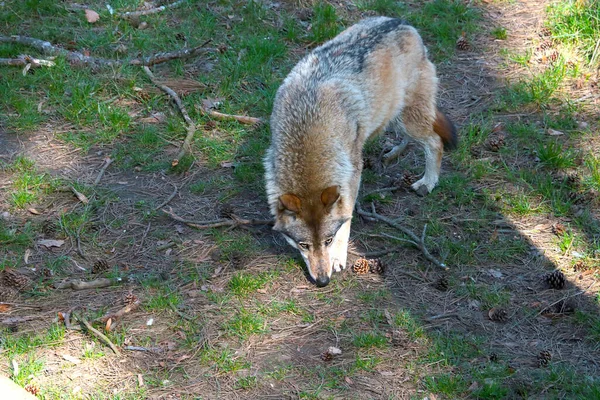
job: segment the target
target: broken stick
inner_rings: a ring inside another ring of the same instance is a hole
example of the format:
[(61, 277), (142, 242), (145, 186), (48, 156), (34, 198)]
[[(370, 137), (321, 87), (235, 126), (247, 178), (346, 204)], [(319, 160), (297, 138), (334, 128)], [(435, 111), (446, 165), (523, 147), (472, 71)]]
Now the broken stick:
[(91, 289), (102, 288), (114, 285), (122, 281), (120, 278), (116, 279), (100, 278), (90, 281), (73, 280), (57, 284), (55, 287), (57, 289), (65, 289), (82, 290)]
[(257, 126), (262, 124), (263, 120), (259, 118), (239, 115), (227, 114), (219, 112), (215, 110), (204, 108), (206, 107), (201, 107), (201, 111), (206, 114), (212, 117), (223, 120), (235, 120), (241, 123), (251, 125)]
[(196, 129), (195, 124), (190, 117), (181, 99), (177, 94), (177, 93), (167, 86), (159, 83), (153, 74), (147, 66), (144, 66), (143, 69), (153, 84), (169, 95), (175, 102), (185, 121), (187, 128), (187, 134), (176, 158), (172, 161), (172, 165), (176, 166), (185, 154), (191, 152), (191, 145)]
[(127, 305), (119, 310), (113, 313), (110, 313), (106, 315), (95, 320), (95, 321), (99, 321), (103, 323), (105, 323), (110, 319), (115, 320), (134, 310), (138, 308), (140, 304), (140, 300), (137, 300), (132, 303)]
[[(143, 65), (150, 66), (166, 62), (173, 59), (186, 58), (194, 56), (200, 53), (218, 51), (213, 48), (209, 48), (203, 47), (210, 41), (208, 41), (197, 47), (180, 49), (172, 52), (163, 52), (145, 57), (132, 59), (118, 60), (89, 56), (77, 51), (70, 51), (54, 45), (50, 42), (35, 38), (17, 35), (9, 36), (4, 36), (0, 35), (0, 43), (13, 43), (20, 44), (34, 48), (44, 54), (46, 54), (65, 57), (70, 64), (79, 66), (84, 65), (89, 65), (93, 67), (116, 67), (124, 65)], [(41, 62), (46, 60), (36, 60)]]
[(443, 263), (436, 259), (428, 250), (424, 243), (426, 230), (426, 225), (420, 238), (409, 229), (395, 221), (379, 214), (374, 209), (373, 212), (368, 212), (359, 207), (357, 207), (358, 214), (366, 217), (379, 220), (399, 230), (408, 236), (411, 240), (401, 238), (393, 237), (392, 238), (410, 243), (421, 251), (427, 260), (438, 267), (446, 270), (450, 269)]
[(99, 331), (92, 327), (90, 323), (83, 317), (79, 315), (73, 315), (86, 327), (87, 331), (94, 335), (109, 346), (114, 353), (118, 356), (120, 356), (120, 352), (114, 343), (107, 337)]
[(231, 219), (223, 219), (208, 221), (193, 221), (187, 220), (177, 215), (169, 208), (168, 210), (162, 209), (163, 212), (176, 221), (184, 223), (191, 227), (199, 229), (206, 229), (222, 227), (234, 227), (246, 225), (269, 225), (274, 223), (272, 219), (267, 220), (247, 219), (243, 219), (235, 216)]

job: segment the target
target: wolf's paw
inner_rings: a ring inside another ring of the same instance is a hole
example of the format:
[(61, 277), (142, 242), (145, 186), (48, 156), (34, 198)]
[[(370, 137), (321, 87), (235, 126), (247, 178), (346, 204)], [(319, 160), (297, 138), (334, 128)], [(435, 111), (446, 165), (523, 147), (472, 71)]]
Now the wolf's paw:
[(335, 272), (340, 272), (346, 268), (346, 264), (344, 261), (343, 263), (340, 261), (336, 259), (333, 263), (333, 268)]
[(424, 179), (420, 179), (420, 180), (414, 183), (411, 187), (417, 194), (418, 195), (423, 197), (430, 193), (434, 188), (436, 186), (436, 182), (431, 182), (427, 181)]

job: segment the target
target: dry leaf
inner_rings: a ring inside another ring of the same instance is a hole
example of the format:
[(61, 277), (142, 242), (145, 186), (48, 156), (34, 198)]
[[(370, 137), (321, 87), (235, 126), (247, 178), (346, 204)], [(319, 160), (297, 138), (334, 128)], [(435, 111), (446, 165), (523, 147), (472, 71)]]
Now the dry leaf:
[(225, 162), (221, 162), (221, 164), (220, 164), (222, 168), (233, 168), (234, 164), (233, 162), (229, 161), (223, 161)]
[(40, 245), (44, 246), (48, 248), (55, 247), (60, 247), (64, 244), (64, 240), (43, 239), (42, 239), (37, 242), (39, 246)]
[(98, 21), (100, 17), (100, 15), (96, 12), (92, 10), (88, 9), (85, 10), (85, 15), (88, 22), (90, 23), (94, 23)]
[(34, 208), (28, 208), (28, 211), (32, 214), (36, 215), (40, 215), (41, 213), (37, 210)]
[(74, 364), (79, 364), (82, 362), (78, 358), (71, 356), (67, 354), (64, 354), (62, 355), (63, 359), (64, 359)]
[(106, 332), (110, 332), (111, 331), (112, 319), (113, 318), (109, 318), (106, 322), (105, 329)]
[(85, 195), (78, 191), (73, 187), (71, 187), (72, 192), (74, 193), (79, 200), (80, 201), (85, 204), (88, 204), (89, 202), (88, 198)]
[(0, 313), (4, 313), (9, 311), (11, 308), (10, 304), (0, 303)]
[(557, 136), (564, 135), (564, 132), (563, 132), (556, 130), (552, 129), (548, 129), (547, 133), (551, 136)]
[(28, 261), (31, 254), (31, 250), (30, 249), (26, 249), (25, 253), (24, 254), (24, 263), (27, 264), (28, 264)]
[(342, 354), (341, 348), (340, 350), (339, 348), (332, 346), (330, 346), (327, 351), (333, 355), (338, 355)]
[(217, 109), (222, 103), (223, 99), (221, 98), (215, 98), (217, 99), (212, 98), (202, 99), (202, 107), (204, 110)]

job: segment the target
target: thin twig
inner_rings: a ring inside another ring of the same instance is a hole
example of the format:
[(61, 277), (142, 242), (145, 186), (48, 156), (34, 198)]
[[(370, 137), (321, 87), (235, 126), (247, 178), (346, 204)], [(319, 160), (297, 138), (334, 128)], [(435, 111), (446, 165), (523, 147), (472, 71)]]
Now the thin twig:
[(200, 107), (201, 111), (210, 116), (218, 119), (225, 120), (230, 120), (232, 119), (244, 124), (253, 125), (257, 126), (262, 124), (263, 120), (259, 118), (239, 115), (227, 114), (219, 112), (215, 110), (204, 108), (206, 107)]
[(184, 119), (187, 127), (187, 134), (181, 147), (179, 152), (174, 160), (171, 165), (176, 166), (186, 153), (191, 153), (191, 145), (196, 129), (195, 125), (188, 113), (177, 93), (167, 86), (159, 83), (153, 74), (147, 66), (143, 66), (144, 71), (152, 82), (152, 83), (170, 96), (174, 100)]
[(92, 327), (90, 323), (81, 315), (73, 315), (86, 327), (87, 331), (91, 333), (108, 345), (114, 353), (118, 356), (120, 356), (120, 352), (114, 343), (106, 336), (99, 331)]
[(393, 192), (399, 190), (403, 188), (403, 186), (391, 186), (393, 187), (388, 187), (377, 189), (374, 190), (360, 196), (363, 198), (363, 199), (371, 195), (377, 194), (380, 193)]
[(20, 44), (34, 48), (44, 54), (59, 56), (64, 56), (71, 65), (90, 65), (94, 67), (116, 67), (124, 65), (132, 65), (136, 66), (143, 65), (150, 66), (166, 62), (170, 60), (191, 57), (204, 52), (213, 52), (218, 50), (211, 48), (206, 48), (204, 44), (191, 48), (186, 48), (170, 52), (162, 52), (146, 57), (132, 59), (118, 60), (99, 57), (87, 56), (80, 52), (70, 51), (54, 45), (50, 42), (35, 38), (17, 35), (9, 36), (4, 36), (0, 35), (0, 43), (15, 43)]
[(110, 313), (104, 316), (97, 319), (95, 320), (100, 322), (105, 323), (110, 319), (116, 320), (116, 319), (120, 318), (126, 314), (138, 308), (140, 304), (140, 300), (137, 300), (132, 303), (127, 305), (119, 310), (113, 313)]
[(273, 224), (274, 220), (243, 219), (235, 216), (231, 219), (224, 219), (209, 221), (190, 221), (178, 216), (169, 208), (168, 210), (162, 209), (163, 212), (173, 219), (194, 228), (201, 229), (206, 229), (222, 227), (236, 227), (246, 225), (266, 225)]
[(188, 0), (181, 0), (173, 3), (150, 9), (138, 11), (119, 13), (116, 16), (127, 19), (130, 18), (134, 18), (142, 16), (149, 15), (161, 12), (167, 9), (174, 8), (179, 6)]
[(157, 211), (167, 205), (176, 195), (178, 191), (178, 189), (176, 185), (172, 183), (170, 183), (174, 188), (174, 190), (168, 198), (162, 203), (156, 207), (155, 206), (154, 211)]
[[(411, 243), (421, 251), (425, 257), (427, 259), (435, 265), (445, 270), (448, 270), (448, 267), (443, 263), (436, 259), (428, 250), (425, 245), (424, 240), (424, 236), (420, 239), (417, 235), (407, 228), (395, 221), (379, 214), (374, 210), (371, 212), (366, 211), (361, 208), (357, 208), (358, 214), (367, 217), (377, 219), (399, 230), (411, 238), (413, 242)], [(405, 241), (407, 239), (401, 239)], [(425, 232), (424, 229), (423, 236)]]
[(95, 186), (99, 183), (103, 176), (106, 170), (110, 164), (114, 161), (109, 157), (107, 157), (104, 161), (103, 165), (98, 174), (93, 184), (93, 186)]

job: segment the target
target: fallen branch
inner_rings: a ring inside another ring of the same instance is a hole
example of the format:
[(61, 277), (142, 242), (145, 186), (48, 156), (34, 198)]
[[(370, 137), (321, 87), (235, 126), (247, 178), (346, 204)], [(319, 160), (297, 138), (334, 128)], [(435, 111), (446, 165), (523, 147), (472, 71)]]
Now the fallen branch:
[(368, 212), (359, 207), (357, 209), (358, 214), (366, 217), (379, 220), (399, 230), (412, 239), (410, 240), (394, 237), (395, 240), (400, 240), (411, 244), (417, 248), (422, 252), (426, 259), (435, 265), (447, 271), (448, 267), (443, 263), (436, 259), (428, 250), (424, 243), (426, 231), (426, 224), (420, 238), (414, 233), (412, 231), (393, 220), (379, 214), (373, 210), (373, 212)]
[(119, 310), (113, 313), (108, 314), (95, 320), (96, 321), (100, 322), (105, 323), (110, 319), (115, 320), (122, 317), (126, 314), (138, 308), (140, 304), (140, 300), (137, 300), (132, 303), (127, 305)]
[(120, 356), (120, 352), (118, 349), (110, 339), (99, 331), (92, 327), (90, 323), (83, 317), (78, 315), (74, 315), (85, 327), (89, 333), (91, 333), (109, 346), (114, 353), (118, 356)]
[(186, 2), (186, 0), (181, 0), (173, 3), (154, 8), (145, 10), (120, 13), (118, 13), (117, 16), (125, 19), (138, 17), (158, 13), (168, 9), (177, 7)]
[(200, 107), (201, 111), (206, 114), (212, 117), (223, 120), (235, 120), (239, 122), (244, 124), (253, 125), (257, 126), (262, 124), (263, 120), (259, 118), (239, 115), (227, 114), (219, 112), (215, 110), (209, 109), (203, 108), (205, 107)]
[(109, 157), (107, 157), (104, 161), (103, 165), (98, 174), (93, 184), (93, 186), (95, 186), (99, 183), (103, 176), (106, 170), (110, 164), (114, 161)]
[(174, 190), (168, 198), (162, 203), (156, 207), (155, 206), (154, 211), (157, 211), (167, 205), (176, 195), (178, 191), (177, 185), (170, 183), (174, 188)]
[(169, 208), (170, 210), (162, 209), (163, 212), (176, 221), (184, 223), (191, 227), (199, 229), (206, 229), (222, 227), (236, 227), (244, 225), (266, 225), (273, 224), (274, 220), (243, 219), (236, 216), (232, 216), (232, 219), (222, 219), (210, 221), (190, 221), (178, 216)]
[(187, 134), (176, 158), (172, 161), (172, 165), (176, 166), (185, 154), (191, 152), (191, 142), (193, 139), (196, 129), (195, 125), (188, 113), (177, 93), (167, 86), (158, 82), (153, 74), (147, 66), (144, 66), (143, 69), (153, 84), (169, 95), (175, 102), (185, 121), (187, 128)]
[(186, 48), (171, 52), (162, 52), (146, 57), (132, 59), (118, 60), (89, 56), (80, 52), (70, 51), (54, 45), (50, 42), (35, 38), (17, 35), (9, 36), (4, 36), (0, 35), (0, 43), (13, 43), (20, 44), (34, 48), (44, 54), (59, 56), (64, 56), (71, 65), (89, 65), (97, 67), (116, 67), (124, 65), (130, 65), (139, 66), (141, 65), (150, 66), (166, 62), (173, 59), (185, 58), (194, 56), (200, 53), (207, 52), (217, 51), (216, 49), (204, 47), (208, 42), (196, 47), (190, 48)]
[(102, 288), (114, 285), (119, 283), (123, 280), (119, 279), (100, 278), (90, 281), (73, 280), (69, 281), (60, 283), (55, 286), (56, 289), (65, 289), (82, 290), (91, 289)]
[(51, 67), (55, 65), (54, 61), (39, 59), (35, 58), (28, 55), (21, 55), (16, 58), (0, 58), (0, 65), (15, 66), (20, 66), (18, 67), (30, 65), (30, 68), (45, 67)]

